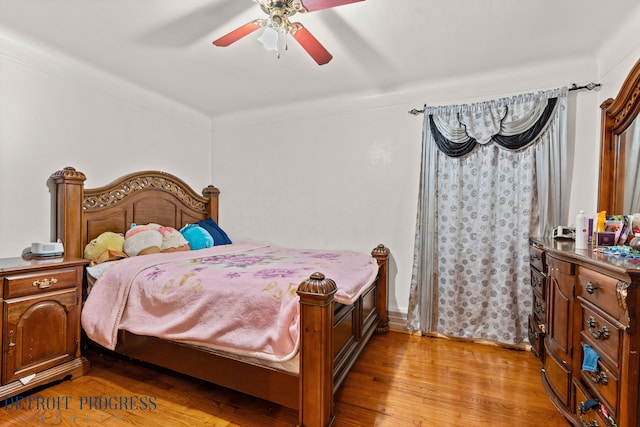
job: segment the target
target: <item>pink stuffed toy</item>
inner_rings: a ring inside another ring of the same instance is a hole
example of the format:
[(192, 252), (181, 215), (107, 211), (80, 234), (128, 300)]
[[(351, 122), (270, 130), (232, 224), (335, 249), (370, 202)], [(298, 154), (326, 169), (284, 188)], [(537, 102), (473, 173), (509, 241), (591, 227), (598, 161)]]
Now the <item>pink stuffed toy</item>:
[(160, 252), (165, 252), (186, 251), (190, 250), (189, 243), (179, 231), (174, 228), (152, 223), (147, 225), (157, 230), (162, 236), (162, 242), (160, 248)]
[(160, 248), (162, 244), (162, 234), (157, 230), (152, 227), (143, 225), (139, 226), (132, 224), (130, 229), (126, 233), (123, 247), (124, 251), (129, 257), (160, 252)]

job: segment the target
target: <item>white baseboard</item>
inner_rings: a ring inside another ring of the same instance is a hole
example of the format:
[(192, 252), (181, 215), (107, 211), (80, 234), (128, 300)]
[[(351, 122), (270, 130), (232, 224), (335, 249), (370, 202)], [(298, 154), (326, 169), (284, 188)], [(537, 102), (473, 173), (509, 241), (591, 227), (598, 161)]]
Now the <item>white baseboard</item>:
[(408, 332), (406, 325), (407, 321), (407, 313), (400, 312), (396, 311), (388, 311), (389, 323), (389, 329), (404, 332)]

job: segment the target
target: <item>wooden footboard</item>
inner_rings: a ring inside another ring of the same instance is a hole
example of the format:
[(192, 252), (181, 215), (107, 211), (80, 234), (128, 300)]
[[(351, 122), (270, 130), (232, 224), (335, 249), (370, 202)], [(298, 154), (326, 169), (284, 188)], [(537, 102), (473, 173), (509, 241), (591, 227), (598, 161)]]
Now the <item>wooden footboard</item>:
[(333, 396), (374, 332), (383, 333), (388, 332), (388, 264), (389, 250), (380, 243), (372, 252), (379, 264), (379, 274), (373, 285), (364, 292), (353, 305), (334, 304), (334, 295), (337, 289), (334, 281), (320, 273), (316, 273), (298, 287), (297, 293), (300, 297), (301, 327), (300, 373), (299, 378), (300, 388), (299, 422), (300, 426), (330, 426), (333, 421)]
[[(336, 283), (317, 272), (299, 285), (297, 292), (300, 298), (300, 329), (301, 333), (299, 374), (286, 372), (230, 357), (203, 348), (150, 337), (144, 337), (121, 331), (116, 349), (118, 353), (246, 393), (289, 407), (298, 409), (300, 426), (314, 427), (331, 425), (333, 418), (333, 395), (374, 332), (388, 332), (388, 249), (380, 244), (371, 252), (378, 262), (379, 272), (376, 282), (351, 305), (335, 304)], [(182, 181), (167, 173), (152, 171), (139, 172), (125, 176), (106, 186), (94, 189), (84, 189), (85, 174), (69, 167), (53, 174), (56, 236), (64, 242), (66, 255), (82, 258), (84, 248), (89, 241), (105, 231), (125, 232), (132, 223), (142, 224), (152, 222), (179, 228), (187, 224), (211, 217), (218, 220), (218, 188), (206, 186), (201, 197)]]

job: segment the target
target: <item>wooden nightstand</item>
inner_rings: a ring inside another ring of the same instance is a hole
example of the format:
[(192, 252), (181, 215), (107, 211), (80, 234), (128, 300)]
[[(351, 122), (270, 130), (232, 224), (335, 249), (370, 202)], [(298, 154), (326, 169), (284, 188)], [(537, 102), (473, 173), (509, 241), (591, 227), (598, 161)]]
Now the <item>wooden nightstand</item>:
[(44, 384), (69, 377), (74, 378), (87, 372), (89, 368), (89, 361), (81, 356), (80, 335), (80, 322), (83, 269), (87, 262), (83, 259), (63, 259), (63, 258), (28, 260), (21, 258), (0, 259), (0, 294), (2, 302), (2, 316), (0, 327), (2, 334), (2, 351), (0, 355), (0, 399), (18, 394)]

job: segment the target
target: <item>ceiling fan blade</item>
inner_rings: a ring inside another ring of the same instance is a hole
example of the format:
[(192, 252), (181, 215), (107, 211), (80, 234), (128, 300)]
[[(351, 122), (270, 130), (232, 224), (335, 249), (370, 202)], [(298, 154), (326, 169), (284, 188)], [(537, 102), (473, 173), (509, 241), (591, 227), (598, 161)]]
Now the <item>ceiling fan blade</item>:
[(255, 20), (236, 29), (214, 41), (213, 44), (220, 47), (226, 47), (260, 28), (264, 25), (264, 20)]
[(332, 58), (332, 56), (320, 43), (301, 23), (294, 23), (291, 33), (296, 40), (319, 65), (323, 65), (329, 62)]
[(336, 7), (342, 5), (363, 1), (365, 0), (302, 0), (301, 2), (305, 11), (307, 12), (311, 12), (324, 9)]

